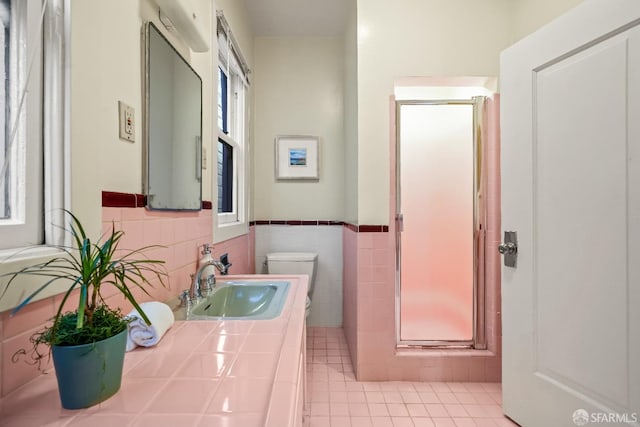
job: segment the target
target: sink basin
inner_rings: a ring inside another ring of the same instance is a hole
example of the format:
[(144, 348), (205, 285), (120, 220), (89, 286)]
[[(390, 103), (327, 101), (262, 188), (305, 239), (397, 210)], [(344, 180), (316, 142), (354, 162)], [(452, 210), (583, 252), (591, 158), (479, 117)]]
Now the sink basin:
[(280, 315), (288, 294), (289, 282), (265, 281), (241, 281), (236, 282), (219, 282), (211, 294), (194, 305), (189, 312), (187, 318), (195, 320), (210, 319), (245, 319), (249, 320), (264, 319), (271, 319)]

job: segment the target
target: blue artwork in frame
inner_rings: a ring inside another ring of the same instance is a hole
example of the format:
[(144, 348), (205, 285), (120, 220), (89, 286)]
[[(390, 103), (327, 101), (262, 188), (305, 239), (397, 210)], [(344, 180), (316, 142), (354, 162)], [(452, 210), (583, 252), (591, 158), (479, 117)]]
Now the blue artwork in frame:
[(287, 135), (285, 136), (277, 136), (275, 142), (275, 154), (276, 178), (279, 180), (319, 180), (319, 157), (318, 152), (319, 138), (315, 136), (303, 136)]

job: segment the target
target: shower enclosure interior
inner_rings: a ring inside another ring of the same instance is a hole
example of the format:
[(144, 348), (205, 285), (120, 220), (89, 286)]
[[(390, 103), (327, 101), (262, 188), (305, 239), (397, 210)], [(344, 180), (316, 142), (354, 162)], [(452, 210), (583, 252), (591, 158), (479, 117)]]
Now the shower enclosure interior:
[(482, 141), (485, 104), (485, 97), (478, 96), (468, 100), (404, 100), (396, 102), (397, 153), (396, 178), (396, 246), (396, 329), (398, 346), (462, 347), (480, 349), (487, 348), (484, 330), (485, 301), (483, 273), (485, 207), (483, 201)]

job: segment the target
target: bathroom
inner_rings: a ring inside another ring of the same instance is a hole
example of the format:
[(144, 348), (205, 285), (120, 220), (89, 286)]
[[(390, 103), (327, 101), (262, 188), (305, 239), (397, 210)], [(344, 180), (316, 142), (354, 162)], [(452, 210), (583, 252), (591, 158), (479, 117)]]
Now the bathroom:
[[(164, 301), (189, 288), (202, 244), (212, 244), (214, 257), (228, 253), (233, 275), (264, 274), (266, 255), (271, 252), (318, 252), (318, 268), (311, 312), (307, 319), (308, 343), (338, 340), (347, 350), (354, 377), (366, 384), (386, 384), (397, 388), (402, 383), (489, 384), (484, 397), (493, 398), (492, 408), (501, 403), (495, 395), (502, 379), (500, 290), (501, 276), (497, 247), (501, 240), (497, 108), (488, 122), (487, 138), (495, 140), (485, 162), (494, 185), (488, 196), (494, 204), (490, 214), (493, 228), (486, 230), (487, 349), (471, 356), (468, 349), (396, 350), (395, 131), (394, 94), (399, 86), (471, 86), (494, 79), (489, 92), (500, 92), (500, 52), (579, 4), (580, 0), (385, 1), (379, 0), (336, 1), (321, 5), (322, 11), (290, 1), (211, 0), (213, 35), (217, 9), (222, 11), (248, 69), (245, 141), (237, 157), (238, 189), (235, 219), (214, 212), (219, 196), (216, 184), (216, 149), (217, 40), (213, 40), (209, 52), (192, 52), (179, 34), (163, 27), (155, 0), (52, 0), (67, 22), (66, 81), (62, 145), (56, 201), (51, 206), (66, 206), (82, 219), (91, 235), (107, 231), (114, 224), (125, 232), (126, 246), (164, 245), (152, 255), (167, 261), (170, 287), (155, 286), (151, 299)], [(144, 202), (143, 173), (143, 71), (142, 24), (150, 19), (183, 55), (202, 79), (202, 209), (188, 212), (147, 210)], [(33, 366), (12, 360), (16, 351), (27, 346), (29, 337), (53, 315), (61, 296), (52, 294), (29, 305), (13, 318), (8, 307), (0, 305), (0, 397), (11, 394), (41, 374)], [(394, 413), (366, 414), (332, 413), (329, 403), (309, 407), (308, 425), (371, 425), (500, 426), (515, 425), (499, 414), (484, 417), (449, 413), (411, 417)], [(319, 137), (318, 180), (276, 180), (274, 140), (278, 135), (311, 135)], [(118, 138), (118, 100), (134, 108), (134, 142)], [(110, 298), (126, 312), (132, 308), (116, 294)], [(453, 387), (448, 394), (462, 391)]]

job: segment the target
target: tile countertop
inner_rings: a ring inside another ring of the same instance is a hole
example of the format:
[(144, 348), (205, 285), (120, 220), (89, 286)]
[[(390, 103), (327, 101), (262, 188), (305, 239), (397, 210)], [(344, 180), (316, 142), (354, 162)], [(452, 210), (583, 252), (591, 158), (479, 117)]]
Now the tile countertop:
[(65, 426), (114, 426), (157, 427), (168, 426), (283, 427), (288, 425), (294, 413), (299, 360), (303, 336), (307, 282), (307, 276), (263, 275), (229, 276), (224, 280), (285, 280), (291, 282), (286, 302), (280, 317), (270, 320), (181, 321), (175, 323), (156, 347), (137, 349), (126, 354), (121, 390), (112, 397), (93, 407), (81, 410), (64, 410), (60, 405), (55, 374), (42, 375), (11, 393), (0, 400), (0, 426), (22, 427)]

